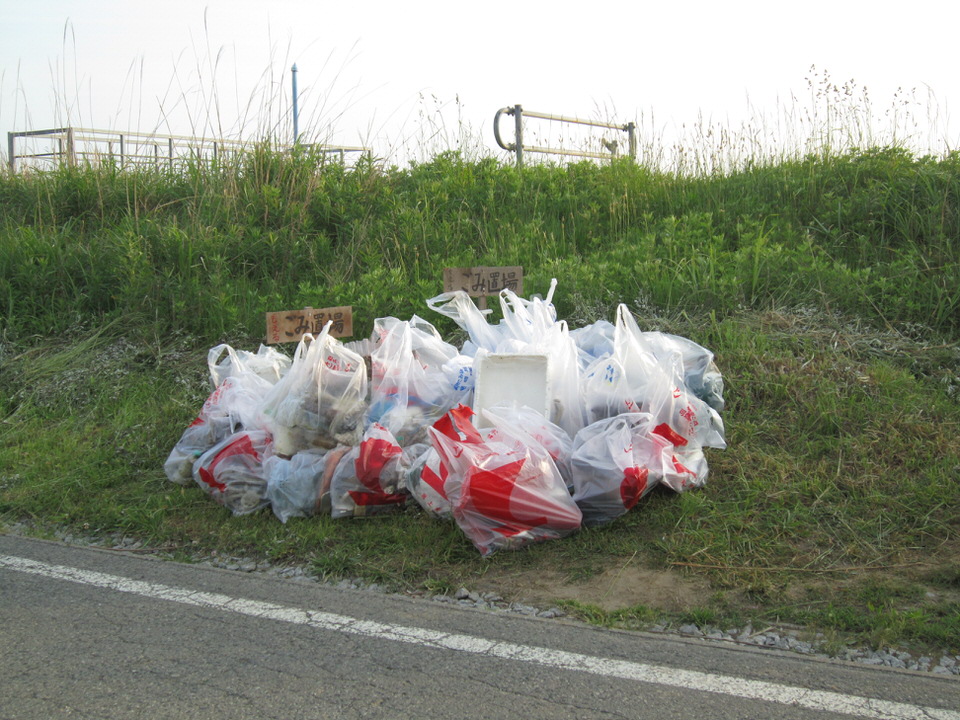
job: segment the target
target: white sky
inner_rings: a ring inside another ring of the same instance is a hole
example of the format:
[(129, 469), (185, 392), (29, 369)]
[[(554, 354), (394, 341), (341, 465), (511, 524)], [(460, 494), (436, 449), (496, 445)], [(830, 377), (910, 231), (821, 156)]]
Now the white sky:
[[(297, 62), (301, 131), (311, 139), (372, 147), (379, 156), (427, 154), (453, 146), (466, 130), (475, 147), (495, 149), (491, 123), (497, 108), (522, 102), (524, 109), (623, 122), (634, 120), (651, 133), (708, 123), (732, 124), (790, 106), (810, 105), (811, 65), (838, 84), (854, 79), (857, 95), (866, 87), (878, 117), (890, 116), (898, 86), (907, 92), (910, 112), (935, 128), (920, 130), (934, 150), (960, 147), (959, 123), (950, 119), (950, 108), (960, 106), (957, 42), (960, 8), (956, 2), (811, 1), (800, 3), (728, 1), (564, 3), (560, 0), (400, 0), (312, 0), (199, 0), (0, 0), (0, 133), (67, 125), (183, 134), (254, 135), (266, 129), (286, 137), (290, 132), (290, 65)], [(503, 122), (505, 136), (512, 137), (509, 121)]]

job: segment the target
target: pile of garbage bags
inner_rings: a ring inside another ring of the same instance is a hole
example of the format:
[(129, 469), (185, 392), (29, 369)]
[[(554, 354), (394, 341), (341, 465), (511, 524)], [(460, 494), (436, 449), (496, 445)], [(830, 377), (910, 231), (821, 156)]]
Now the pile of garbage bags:
[(469, 336), (460, 349), (444, 341), (436, 329), (421, 317), (376, 319), (371, 339), (344, 343), (329, 335), (330, 326), (301, 340), (291, 358), (265, 345), (255, 353), (220, 345), (209, 350), (208, 361), (213, 391), (171, 452), (163, 468), (172, 482), (198, 485), (238, 516), (270, 507), (281, 521), (324, 514), (338, 519), (396, 512), (413, 501), (433, 516), (452, 519), (482, 554), (569, 535), (583, 526), (600, 526), (625, 514), (658, 483), (680, 492), (703, 485), (709, 473), (704, 448), (724, 448), (723, 380), (710, 351), (679, 335), (641, 331), (625, 305), (619, 306), (615, 323), (602, 321), (574, 330), (558, 319), (552, 303), (555, 279), (546, 298), (523, 299), (508, 289), (499, 294), (503, 318), (493, 325), (464, 291), (446, 293), (426, 301), (429, 308), (454, 320)]

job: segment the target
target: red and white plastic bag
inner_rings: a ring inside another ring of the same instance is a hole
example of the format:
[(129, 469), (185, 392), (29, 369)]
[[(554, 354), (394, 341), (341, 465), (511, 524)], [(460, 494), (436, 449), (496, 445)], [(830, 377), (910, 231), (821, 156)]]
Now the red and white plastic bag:
[(243, 429), (261, 429), (259, 408), (272, 386), (268, 381), (251, 372), (227, 375), (205, 401), (196, 419), (186, 428), (164, 463), (164, 469), (170, 481), (180, 484), (189, 484), (195, 460), (214, 445), (230, 435)]
[(580, 431), (575, 438), (572, 456), (573, 498), (583, 514), (585, 526), (599, 526), (614, 520), (627, 512), (663, 478), (664, 468), (671, 465), (674, 451), (672, 443), (653, 432), (651, 415), (644, 413), (623, 414), (594, 423)]
[(263, 461), (272, 454), (272, 439), (268, 433), (260, 429), (235, 433), (214, 446), (199, 457), (193, 467), (193, 479), (212, 496), (215, 501), (231, 510), (236, 515), (245, 515), (266, 507), (269, 503), (267, 496), (267, 484), (263, 468)]
[(331, 514), (333, 518), (369, 516), (399, 510), (405, 505), (407, 497), (403, 474), (403, 451), (390, 431), (378, 424), (373, 424), (366, 431), (361, 442), (340, 460), (331, 482)]
[(431, 434), (434, 445), (450, 473), (444, 487), (452, 507), (452, 513), (458, 525), (483, 556), (501, 549), (513, 548), (544, 540), (561, 538), (574, 532), (581, 527), (582, 514), (570, 495), (549, 451), (521, 430), (507, 425), (495, 425), (480, 434), (465, 417), (456, 423), (464, 438), (452, 437), (432, 427)]

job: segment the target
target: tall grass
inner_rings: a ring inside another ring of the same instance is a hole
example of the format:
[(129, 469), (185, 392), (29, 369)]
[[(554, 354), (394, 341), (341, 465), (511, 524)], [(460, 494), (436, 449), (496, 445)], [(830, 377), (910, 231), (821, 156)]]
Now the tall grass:
[(162, 332), (176, 326), (208, 338), (233, 330), (256, 335), (263, 311), (292, 305), (358, 304), (362, 330), (378, 315), (395, 314), (438, 292), (444, 265), (522, 264), (535, 291), (557, 275), (567, 296), (601, 307), (642, 296), (650, 304), (723, 314), (730, 309), (811, 305), (856, 313), (879, 324), (922, 323), (944, 332), (956, 331), (960, 314), (960, 154), (920, 158), (900, 148), (881, 148), (815, 156), (719, 175), (685, 177), (629, 163), (510, 166), (489, 158), (469, 160), (452, 151), (406, 168), (385, 168), (367, 156), (351, 168), (305, 148), (292, 155), (263, 147), (214, 165), (194, 163), (181, 170), (83, 167), (0, 177), (0, 316), (13, 336), (63, 329), (75, 314), (106, 319), (129, 313), (144, 314)]

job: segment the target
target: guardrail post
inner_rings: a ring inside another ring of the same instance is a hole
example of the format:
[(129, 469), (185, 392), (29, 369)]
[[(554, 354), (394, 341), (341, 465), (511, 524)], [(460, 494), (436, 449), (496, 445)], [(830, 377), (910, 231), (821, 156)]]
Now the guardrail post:
[(13, 132), (8, 132), (8, 162), (11, 173), (15, 172), (15, 142), (14, 138), (15, 136)]
[(174, 141), (172, 137), (168, 139), (168, 147), (169, 160), (168, 162), (170, 170), (173, 168), (174, 156)]
[(125, 145), (124, 136), (121, 132), (119, 135), (119, 143), (120, 163), (120, 167), (123, 168), (125, 164)]
[(517, 167), (521, 167), (523, 162), (522, 106), (518, 104), (514, 106), (515, 126), (516, 157)]
[(67, 162), (69, 167), (75, 167), (77, 163), (75, 141), (75, 135), (74, 128), (67, 128), (66, 148)]
[(636, 126), (634, 122), (630, 122), (624, 127), (628, 133), (629, 153), (632, 160), (636, 161), (637, 150), (636, 131)]

